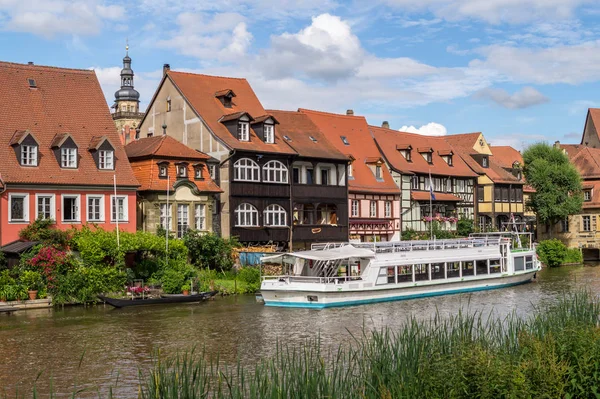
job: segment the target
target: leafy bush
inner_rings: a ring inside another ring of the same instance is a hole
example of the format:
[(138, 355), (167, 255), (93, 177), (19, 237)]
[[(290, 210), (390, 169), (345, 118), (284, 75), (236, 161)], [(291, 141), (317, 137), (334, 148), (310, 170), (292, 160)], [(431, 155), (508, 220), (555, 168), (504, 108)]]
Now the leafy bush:
[(64, 275), (59, 276), (56, 286), (53, 292), (52, 291), (54, 304), (77, 303), (85, 303), (95, 301), (98, 294), (116, 292), (122, 291), (125, 285), (126, 279), (126, 273), (114, 267), (86, 267), (80, 266)]
[(75, 230), (72, 229), (65, 231), (57, 229), (55, 225), (55, 221), (51, 219), (44, 219), (40, 217), (19, 232), (19, 238), (30, 241), (40, 241), (48, 245), (55, 245), (64, 248), (68, 246)]
[(181, 293), (182, 287), (185, 283), (186, 279), (185, 275), (181, 272), (174, 270), (166, 270), (163, 274), (161, 281), (162, 288), (164, 292), (168, 294), (172, 294)]
[(52, 246), (47, 246), (39, 249), (39, 250), (28, 262), (32, 270), (38, 272), (43, 276), (48, 289), (53, 290), (59, 275), (64, 274), (71, 270), (75, 267), (75, 262), (71, 255), (68, 254), (64, 251)]
[(414, 229), (410, 228), (407, 226), (402, 232), (401, 236), (401, 240), (407, 241), (414, 240), (418, 239), (418, 234)]
[(556, 239), (548, 239), (550, 240), (545, 240), (539, 243), (537, 247), (537, 253), (541, 261), (546, 265), (550, 267), (555, 267), (559, 266), (564, 263), (567, 256), (567, 247), (560, 240)]
[(0, 270), (3, 270), (7, 268), (7, 262), (6, 257), (4, 252), (0, 251)]
[(26, 287), (20, 284), (11, 284), (7, 285), (0, 286), (0, 300), (12, 301), (19, 300), (24, 300), (28, 298), (28, 293)]
[(464, 218), (460, 218), (457, 223), (457, 235), (463, 237), (467, 237), (472, 233), (474, 232), (474, 221), (470, 219)]
[(568, 264), (579, 264), (583, 263), (583, 256), (581, 250), (577, 248), (567, 248), (567, 253), (563, 262), (563, 263)]
[(19, 280), (21, 284), (31, 291), (37, 291), (43, 288), (44, 286), (43, 280), (41, 274), (38, 272), (27, 270), (20, 275)]
[(456, 235), (451, 231), (441, 229), (440, 223), (436, 221), (433, 221), (433, 228), (432, 226), (433, 236), (437, 239), (449, 239), (454, 237)]
[(12, 277), (9, 270), (4, 270), (0, 271), (0, 287), (4, 286), (5, 285), (12, 285), (16, 283), (15, 279)]
[(240, 246), (236, 238), (225, 239), (213, 233), (206, 234), (191, 230), (186, 233), (184, 237), (184, 242), (189, 251), (191, 261), (196, 267), (216, 269), (224, 271), (230, 270), (234, 263), (233, 249)]
[(238, 279), (248, 284), (248, 290), (253, 292), (260, 290), (261, 280), (261, 276), (260, 269), (256, 267), (241, 267), (238, 272)]

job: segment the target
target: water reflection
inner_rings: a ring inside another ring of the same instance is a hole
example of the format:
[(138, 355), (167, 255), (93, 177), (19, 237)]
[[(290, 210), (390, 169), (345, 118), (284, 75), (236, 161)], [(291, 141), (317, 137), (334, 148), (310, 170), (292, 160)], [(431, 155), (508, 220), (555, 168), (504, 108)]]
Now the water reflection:
[[(536, 305), (554, 301), (564, 293), (586, 286), (596, 293), (600, 286), (600, 266), (590, 265), (585, 267), (567, 267), (539, 272), (538, 282), (504, 289), (465, 294), (324, 310), (269, 308), (257, 303), (253, 296), (219, 298), (212, 302), (201, 304), (187, 304), (159, 307), (129, 308), (118, 310), (102, 306), (87, 308), (79, 307), (54, 310), (36, 310), (0, 316), (0, 387), (10, 394), (18, 384), (29, 388), (39, 371), (45, 371), (37, 386), (43, 392), (48, 390), (49, 376), (54, 376), (54, 387), (61, 393), (71, 392), (75, 383), (79, 386), (89, 384), (99, 385), (103, 391), (115, 381), (118, 372), (120, 385), (134, 385), (138, 380), (137, 369), (150, 363), (151, 354), (158, 347), (165, 355), (195, 347), (204, 348), (208, 356), (219, 353), (222, 361), (233, 363), (239, 359), (243, 364), (251, 364), (274, 353), (276, 342), (295, 344), (320, 336), (323, 345), (336, 346), (351, 339), (351, 334), (360, 334), (363, 328), (399, 327), (410, 314), (420, 318), (430, 318), (438, 311), (445, 316), (456, 313), (461, 307), (485, 313), (493, 311), (501, 317), (513, 312), (524, 316)], [(126, 396), (138, 396), (134, 391), (117, 391)]]

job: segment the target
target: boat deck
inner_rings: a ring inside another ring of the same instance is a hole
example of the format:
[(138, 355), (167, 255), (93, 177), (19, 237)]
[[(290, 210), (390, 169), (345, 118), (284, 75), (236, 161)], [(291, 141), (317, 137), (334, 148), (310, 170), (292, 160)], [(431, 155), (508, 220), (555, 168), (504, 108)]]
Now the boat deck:
[[(494, 246), (499, 246), (500, 244), (508, 242), (506, 238), (494, 236), (496, 237), (483, 237), (459, 239), (431, 240), (405, 241), (368, 243), (352, 243), (351, 245), (356, 248), (362, 248), (371, 250), (376, 253), (388, 253), (414, 251), (427, 251), (457, 249)], [(327, 250), (341, 247), (349, 243), (318, 243), (311, 246), (311, 250)]]

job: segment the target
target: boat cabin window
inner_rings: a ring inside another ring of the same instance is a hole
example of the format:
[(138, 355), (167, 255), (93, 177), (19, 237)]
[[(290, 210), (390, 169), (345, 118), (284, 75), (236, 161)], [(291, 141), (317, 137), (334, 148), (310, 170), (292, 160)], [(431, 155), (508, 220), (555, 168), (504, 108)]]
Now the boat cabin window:
[(466, 262), (462, 262), (462, 276), (470, 276), (474, 275), (474, 262), (472, 261), (464, 261)]
[(415, 266), (414, 264), (415, 274), (415, 281), (420, 281), (429, 280), (428, 264), (416, 264)]
[(405, 282), (412, 282), (412, 266), (410, 265), (404, 265), (402, 266), (398, 266), (398, 274), (397, 279), (398, 283)]
[(431, 265), (431, 275), (432, 279), (444, 279), (445, 277), (445, 263), (434, 263), (432, 264)]
[(532, 270), (534, 267), (533, 256), (527, 256), (525, 257), (526, 263), (525, 261), (526, 269), (528, 270)]
[(496, 274), (501, 273), (501, 264), (500, 259), (490, 259), (489, 263), (490, 265), (489, 266), (490, 274)]
[(396, 277), (395, 273), (396, 271), (396, 267), (392, 266), (387, 268), (387, 280), (388, 284), (395, 284), (396, 282)]
[(476, 274), (479, 275), (484, 274), (488, 274), (488, 261), (486, 260), (477, 260), (476, 263)]
[(460, 277), (460, 262), (448, 262), (447, 265), (447, 277), (449, 278)]
[(517, 271), (523, 271), (525, 267), (524, 261), (524, 257), (520, 256), (522, 257), (515, 257), (514, 260), (514, 270)]

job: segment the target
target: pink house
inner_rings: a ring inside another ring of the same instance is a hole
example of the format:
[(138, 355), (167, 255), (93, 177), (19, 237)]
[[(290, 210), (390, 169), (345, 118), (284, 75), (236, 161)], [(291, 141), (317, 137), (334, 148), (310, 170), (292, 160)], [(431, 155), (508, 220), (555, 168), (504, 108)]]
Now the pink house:
[(58, 228), (63, 229), (93, 223), (107, 230), (113, 230), (118, 226), (121, 231), (136, 231), (136, 189), (138, 185), (111, 116), (105, 99), (94, 71), (70, 69), (0, 62), (0, 172), (0, 245), (5, 245), (19, 239), (19, 231), (40, 217), (54, 220)]

